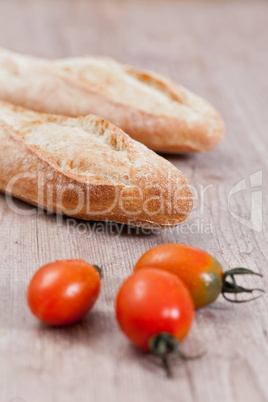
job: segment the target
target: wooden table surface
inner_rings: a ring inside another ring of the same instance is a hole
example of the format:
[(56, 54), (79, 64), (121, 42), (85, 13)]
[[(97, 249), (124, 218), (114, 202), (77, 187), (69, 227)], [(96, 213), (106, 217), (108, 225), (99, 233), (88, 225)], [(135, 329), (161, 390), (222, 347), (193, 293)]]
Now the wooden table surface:
[[(173, 379), (167, 379), (160, 365), (153, 358), (144, 355), (131, 346), (118, 329), (114, 315), (114, 300), (119, 285), (130, 273), (135, 262), (144, 251), (160, 243), (181, 242), (203, 248), (220, 260), (225, 268), (240, 266), (249, 267), (265, 275), (261, 285), (267, 287), (268, 234), (267, 229), (267, 185), (268, 163), (267, 153), (268, 101), (268, 2), (254, 1), (177, 2), (168, 0), (140, 1), (9, 0), (0, 2), (0, 46), (24, 53), (50, 57), (85, 55), (109, 55), (123, 62), (163, 73), (209, 100), (221, 111), (227, 126), (227, 138), (215, 151), (203, 155), (165, 156), (189, 178), (195, 194), (195, 208), (185, 224), (173, 230), (139, 233), (132, 229), (93, 222), (86, 225), (80, 221), (34, 213), (25, 203), (17, 202), (18, 213), (13, 212), (4, 196), (0, 195), (0, 257), (0, 402), (136, 402), (145, 401), (216, 402), (268, 401), (268, 295), (252, 303), (237, 305), (228, 303), (221, 297), (211, 306), (197, 311), (195, 325), (185, 345), (187, 353), (196, 353), (205, 348), (207, 353), (202, 359), (176, 364)], [(80, 258), (102, 265), (105, 276), (101, 295), (93, 311), (83, 323), (67, 329), (51, 329), (39, 324), (28, 310), (25, 298), (28, 281), (41, 264), (63, 258)], [(260, 285), (260, 279), (251, 277), (243, 280), (246, 285)]]

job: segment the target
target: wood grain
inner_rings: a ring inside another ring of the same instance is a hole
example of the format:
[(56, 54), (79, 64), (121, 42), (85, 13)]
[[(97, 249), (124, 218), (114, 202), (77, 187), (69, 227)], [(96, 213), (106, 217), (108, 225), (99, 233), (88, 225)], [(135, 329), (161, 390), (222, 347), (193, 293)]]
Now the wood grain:
[[(89, 54), (110, 55), (120, 61), (161, 72), (211, 101), (223, 114), (227, 127), (227, 138), (217, 150), (205, 155), (167, 156), (169, 160), (182, 170), (192, 183), (196, 198), (194, 210), (185, 224), (171, 231), (139, 233), (134, 229), (92, 222), (86, 226), (81, 222), (40, 213), (24, 215), (13, 212), (10, 207), (11, 200), (0, 195), (0, 257), (0, 398), (1, 402), (107, 402), (169, 401), (192, 402), (247, 402), (268, 400), (268, 358), (268, 298), (266, 294), (258, 301), (242, 305), (229, 304), (221, 298), (213, 305), (197, 312), (195, 326), (184, 348), (191, 354), (205, 348), (207, 352), (203, 359), (175, 365), (173, 380), (167, 380), (161, 367), (153, 358), (145, 356), (131, 346), (119, 331), (114, 318), (114, 299), (119, 286), (141, 254), (151, 247), (166, 242), (182, 242), (205, 249), (219, 259), (226, 268), (238, 266), (249, 267), (264, 274), (262, 286), (267, 287), (268, 236), (267, 227), (267, 193), (268, 60), (267, 25), (268, 3), (264, 1), (217, 1), (213, 2), (139, 1), (10, 0), (0, 2), (0, 45), (16, 51), (49, 57), (71, 56)], [(89, 317), (81, 324), (64, 330), (48, 328), (38, 324), (27, 309), (25, 295), (29, 279), (40, 265), (56, 259), (77, 257), (102, 265), (105, 275), (101, 296)], [(262, 191), (262, 198), (257, 197), (254, 209), (260, 217), (253, 215), (253, 223), (258, 224), (261, 215), (263, 226), (249, 227), (253, 191)], [(244, 179), (248, 187), (232, 196), (228, 206), (228, 195), (235, 184)], [(250, 176), (257, 172), (262, 173), (262, 185), (250, 188)], [(247, 277), (243, 282), (248, 285), (259, 285), (259, 279)], [(33, 208), (17, 201), (16, 206), (25, 212)], [(237, 216), (245, 218), (244, 222), (237, 221)]]

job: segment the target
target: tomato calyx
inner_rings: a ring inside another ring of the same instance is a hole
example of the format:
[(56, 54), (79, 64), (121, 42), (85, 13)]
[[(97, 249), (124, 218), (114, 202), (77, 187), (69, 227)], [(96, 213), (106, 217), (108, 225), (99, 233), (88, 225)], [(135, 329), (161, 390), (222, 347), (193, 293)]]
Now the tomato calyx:
[(171, 364), (170, 366), (169, 356), (173, 356), (176, 358), (180, 358), (184, 360), (194, 360), (203, 356), (204, 352), (194, 356), (188, 356), (183, 353), (180, 348), (180, 343), (178, 339), (170, 333), (163, 332), (159, 334), (152, 337), (149, 342), (149, 352), (153, 355), (159, 357), (162, 361), (165, 370), (168, 378), (172, 376)]
[(149, 342), (149, 349), (150, 353), (157, 357), (161, 358), (165, 370), (168, 377), (171, 377), (172, 375), (171, 367), (169, 361), (168, 356), (171, 354), (176, 356), (180, 356), (179, 344), (178, 340), (171, 334), (163, 332), (152, 337)]
[[(258, 276), (262, 278), (263, 276), (260, 274), (253, 271), (249, 269), (243, 268), (235, 268), (225, 272), (223, 275), (223, 281), (222, 294), (225, 300), (236, 303), (242, 303), (250, 301), (255, 300), (261, 296), (261, 295), (247, 299), (243, 300), (232, 299), (228, 298), (225, 294), (234, 294), (236, 295), (242, 293), (252, 293), (256, 291), (263, 292), (265, 291), (263, 289), (255, 288), (246, 288), (241, 286), (236, 283), (236, 280), (235, 275), (253, 275)], [(231, 281), (227, 279), (229, 279), (230, 277)]]
[(102, 268), (94, 264), (93, 263), (93, 267), (97, 270), (99, 274), (101, 279), (103, 279), (103, 273)]

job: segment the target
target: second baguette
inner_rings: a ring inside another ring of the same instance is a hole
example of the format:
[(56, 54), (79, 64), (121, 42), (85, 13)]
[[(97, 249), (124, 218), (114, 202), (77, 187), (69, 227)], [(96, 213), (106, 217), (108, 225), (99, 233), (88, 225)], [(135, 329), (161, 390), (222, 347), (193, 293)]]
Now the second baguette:
[(161, 152), (204, 152), (215, 148), (223, 138), (224, 126), (221, 118), (217, 111), (206, 101), (166, 78), (151, 71), (144, 71), (128, 66), (123, 65), (109, 58), (99, 57), (91, 57), (51, 60), (47, 60), (21, 55), (2, 49), (0, 53), (0, 99), (7, 101), (41, 112), (51, 113), (76, 117), (89, 114), (99, 115), (122, 129), (133, 138), (143, 143), (153, 150)]

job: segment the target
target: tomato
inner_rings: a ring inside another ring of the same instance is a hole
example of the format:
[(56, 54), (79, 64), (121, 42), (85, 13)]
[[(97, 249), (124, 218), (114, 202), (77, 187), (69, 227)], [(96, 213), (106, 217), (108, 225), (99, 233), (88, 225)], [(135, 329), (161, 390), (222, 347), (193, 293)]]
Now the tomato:
[(90, 311), (97, 299), (99, 294), (101, 285), (100, 274), (96, 267), (84, 261), (76, 259), (77, 260), (63, 260), (50, 263), (42, 267), (35, 273), (29, 285), (27, 297), (29, 306), (32, 312), (38, 319), (47, 324), (61, 326), (73, 324), (80, 320)]
[[(239, 301), (230, 299), (225, 296), (226, 293), (250, 293), (257, 289), (247, 289), (236, 284), (235, 275), (248, 274), (260, 275), (250, 270), (243, 268), (235, 268), (224, 273), (220, 263), (214, 258), (206, 252), (197, 248), (183, 244), (163, 244), (149, 250), (139, 259), (134, 269), (135, 272), (141, 269), (151, 267), (160, 269), (174, 274), (182, 280), (189, 290), (192, 296), (196, 308), (205, 306), (216, 300), (221, 292), (228, 301), (239, 302)], [(231, 282), (227, 280), (230, 276)]]
[(168, 354), (176, 351), (179, 341), (183, 340), (190, 329), (194, 316), (194, 305), (189, 292), (181, 280), (174, 275), (167, 272), (151, 268), (146, 268), (135, 273), (124, 282), (118, 293), (116, 301), (116, 315), (119, 325), (126, 336), (139, 348), (144, 351), (153, 353), (161, 357), (165, 364), (167, 355)]

